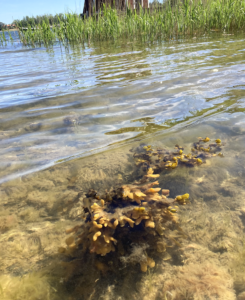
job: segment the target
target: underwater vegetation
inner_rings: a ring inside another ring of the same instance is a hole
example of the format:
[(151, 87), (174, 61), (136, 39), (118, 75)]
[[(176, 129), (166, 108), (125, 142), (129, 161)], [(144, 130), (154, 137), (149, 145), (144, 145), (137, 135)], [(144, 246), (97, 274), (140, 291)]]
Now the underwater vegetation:
[[(27, 223), (21, 237), (17, 229), (8, 236), (8, 219), (2, 217), (4, 235), (6, 240), (3, 259), (14, 260), (16, 255), (23, 260), (23, 268), (16, 262), (3, 265), (6, 275), (0, 276), (0, 299), (50, 299), (91, 300), (95, 299), (106, 300), (112, 299), (119, 300), (201, 299), (236, 299), (235, 291), (240, 299), (244, 290), (244, 263), (244, 244), (237, 242), (243, 234), (242, 220), (244, 215), (243, 210), (232, 211), (221, 210), (227, 203), (218, 202), (209, 209), (209, 202), (200, 201), (199, 194), (193, 192), (188, 185), (183, 184), (182, 189), (174, 187), (179, 184), (179, 174), (192, 171), (195, 181), (201, 179), (195, 177), (196, 173), (210, 172), (209, 168), (204, 167), (206, 160), (221, 153), (224, 144), (219, 139), (212, 143), (208, 137), (200, 139), (190, 147), (191, 153), (186, 152), (184, 148), (178, 145), (172, 151), (151, 146), (141, 145), (136, 149), (132, 149), (135, 154), (125, 158), (130, 160), (128, 177), (117, 179), (118, 171), (112, 174), (113, 181), (106, 185), (106, 173), (97, 175), (104, 184), (87, 184), (83, 187), (83, 177), (78, 181), (76, 176), (80, 169), (68, 176), (63, 190), (54, 196), (54, 206), (48, 204), (45, 217), (60, 209), (57, 221), (33, 222), (35, 218), (40, 220), (42, 211), (38, 214), (38, 207), (45, 207), (51, 198), (45, 192), (45, 205), (40, 206), (42, 198), (29, 192), (32, 196), (27, 198), (32, 207), (22, 206), (18, 214), (18, 226)], [(176, 171), (169, 173), (174, 168), (168, 167), (169, 163), (177, 163)], [(26, 274), (26, 263), (30, 264), (32, 273)], [(208, 176), (206, 180), (214, 182), (216, 177)], [(58, 195), (65, 197), (62, 201), (57, 201)], [(228, 179), (221, 182), (228, 188)], [(188, 192), (192, 196), (190, 205), (186, 205), (190, 202)], [(198, 157), (203, 161), (197, 164)], [(167, 179), (174, 182), (169, 185)], [(48, 189), (52, 188), (52, 184), (48, 184)], [(61, 246), (57, 254), (57, 246)], [(161, 161), (156, 163), (156, 157)], [(91, 178), (96, 178), (92, 172)], [(160, 163), (165, 167), (159, 168)], [(11, 252), (11, 256), (4, 253)]]
[(211, 141), (208, 137), (204, 138), (199, 137), (198, 142), (192, 144), (191, 152), (186, 154), (184, 152), (184, 148), (178, 145), (175, 145), (175, 150), (171, 151), (167, 149), (153, 149), (150, 145), (137, 148), (134, 154), (135, 163), (138, 168), (144, 172), (151, 168), (158, 174), (165, 170), (171, 170), (176, 168), (180, 166), (192, 167), (201, 165), (206, 162), (207, 159), (212, 157), (217, 156), (223, 157), (222, 148), (223, 145), (220, 139), (216, 139), (213, 143), (207, 143)]
[(184, 266), (176, 267), (173, 275), (171, 279), (167, 280), (164, 284), (164, 294), (169, 295), (166, 299), (173, 299), (177, 300), (190, 299), (198, 300), (209, 299), (223, 299), (230, 300), (235, 299), (233, 288), (233, 283), (232, 278), (225, 268), (209, 263), (204, 263), (198, 264), (191, 264)]
[(18, 223), (16, 215), (8, 215), (6, 216), (0, 216), (0, 233), (6, 232), (7, 231), (16, 226), (17, 226)]
[(233, 259), (230, 266), (232, 271), (232, 275), (234, 279), (234, 285), (236, 289), (236, 291), (241, 292), (242, 292), (243, 296), (244, 297), (240, 296), (239, 300), (245, 299), (245, 240), (243, 237), (242, 243), (238, 244), (237, 242), (235, 245), (235, 250), (233, 254)]
[(63, 253), (69, 256), (76, 257), (88, 252), (99, 255), (105, 259), (99, 260), (107, 265), (109, 261), (114, 263), (106, 267), (113, 269), (117, 264), (117, 267), (124, 264), (139, 264), (142, 272), (146, 272), (148, 268), (153, 268), (155, 265), (155, 259), (160, 258), (168, 260), (172, 258), (167, 248), (171, 248), (171, 252), (177, 247), (181, 245), (180, 242), (185, 235), (179, 226), (177, 212), (180, 205), (185, 205), (189, 198), (188, 194), (178, 196), (174, 199), (167, 198), (169, 191), (156, 187), (159, 183), (157, 181), (149, 182), (160, 176), (159, 174), (153, 174), (153, 170), (149, 168), (146, 175), (139, 181), (133, 184), (125, 185), (107, 192), (103, 195), (99, 195), (96, 191), (91, 190), (87, 193), (87, 197), (84, 201), (84, 208), (86, 212), (86, 219), (84, 224), (76, 226), (66, 231), (68, 234), (72, 233), (66, 240), (67, 248), (60, 248), (59, 252)]
[(32, 273), (19, 277), (15, 277), (8, 275), (0, 275), (0, 299), (3, 300), (44, 300), (51, 300), (49, 299), (55, 300), (61, 299), (56, 293), (55, 288), (51, 286), (49, 282), (48, 277), (43, 274), (39, 273)]
[[(125, 184), (100, 193), (92, 189), (88, 191), (83, 201), (84, 214), (81, 224), (66, 230), (68, 236), (65, 241), (67, 247), (60, 247), (59, 252), (68, 264), (69, 261), (75, 263), (65, 266), (68, 268), (66, 282), (71, 282), (77, 272), (91, 279), (90, 282), (86, 281), (86, 290), (80, 280), (76, 285), (80, 287), (85, 298), (93, 292), (96, 279), (102, 281), (106, 274), (115, 274), (121, 273), (122, 278), (137, 276), (155, 268), (158, 262), (171, 261), (176, 265), (182, 264), (181, 248), (185, 240), (189, 238), (180, 226), (179, 215), (180, 207), (189, 203), (189, 194), (177, 195), (173, 198), (168, 198), (170, 190), (160, 188), (157, 180), (163, 170), (170, 170), (182, 165), (186, 167), (200, 166), (209, 158), (215, 156), (224, 156), (221, 152), (223, 145), (219, 139), (212, 144), (207, 136), (206, 138), (201, 138), (192, 146), (191, 153), (185, 154), (183, 147), (176, 145), (173, 151), (165, 149), (154, 149), (150, 146), (141, 146), (137, 148), (134, 157), (138, 173), (137, 179), (131, 184)], [(75, 268), (81, 262), (81, 271)]]

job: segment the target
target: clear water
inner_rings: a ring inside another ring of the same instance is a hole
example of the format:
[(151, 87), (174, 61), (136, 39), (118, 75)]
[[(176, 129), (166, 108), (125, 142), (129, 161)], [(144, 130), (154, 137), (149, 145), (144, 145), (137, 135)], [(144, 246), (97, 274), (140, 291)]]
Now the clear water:
[[(190, 272), (194, 284), (198, 285), (198, 299), (240, 299), (245, 289), (245, 254), (243, 225), (245, 221), (244, 185), (245, 105), (245, 51), (243, 35), (210, 35), (191, 39), (165, 42), (157, 41), (144, 43), (137, 41), (122, 41), (88, 44), (64, 47), (58, 44), (51, 47), (24, 47), (18, 42), (17, 35), (14, 43), (0, 46), (0, 192), (1, 196), (0, 205), (0, 269), (3, 274), (0, 281), (6, 299), (19, 299), (13, 292), (14, 287), (19, 291), (19, 278), (23, 278), (30, 291), (36, 285), (36, 281), (41, 282), (36, 296), (31, 292), (20, 299), (48, 299), (46, 291), (51, 299), (98, 299), (98, 295), (82, 293), (77, 287), (68, 288), (74, 270), (58, 272), (61, 259), (57, 257), (57, 248), (64, 245), (66, 237), (65, 229), (79, 223), (83, 205), (78, 200), (91, 188), (102, 191), (118, 184), (131, 182), (135, 166), (131, 149), (143, 143), (150, 144), (154, 147), (167, 147), (171, 149), (178, 143), (189, 149), (198, 136), (225, 141), (224, 158), (214, 157), (198, 168), (178, 168), (170, 172), (162, 174), (159, 180), (160, 187), (170, 189), (172, 197), (188, 192), (192, 203), (181, 210), (181, 226), (189, 236), (183, 247), (183, 260), (179, 266), (172, 261), (159, 262), (156, 270), (138, 278), (135, 287), (123, 277), (115, 283), (108, 274), (108, 282), (102, 275), (100, 290), (102, 299), (193, 299), (192, 291), (183, 290), (187, 283), (180, 278), (182, 292), (168, 284), (166, 291), (162, 288), (166, 280), (173, 280), (182, 272)], [(201, 265), (200, 273), (210, 268), (207, 262), (214, 266), (213, 274), (218, 274), (217, 284), (210, 273), (203, 279), (206, 287), (212, 281), (215, 291), (210, 297), (202, 292), (201, 284), (191, 272), (191, 266)], [(41, 269), (55, 261), (55, 266), (44, 275), (40, 275)], [(227, 285), (223, 291), (217, 290), (225, 281)]]

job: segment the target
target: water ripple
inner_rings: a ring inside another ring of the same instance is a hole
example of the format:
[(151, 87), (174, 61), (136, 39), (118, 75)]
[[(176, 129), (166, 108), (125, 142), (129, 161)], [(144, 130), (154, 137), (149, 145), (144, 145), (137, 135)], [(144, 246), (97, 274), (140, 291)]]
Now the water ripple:
[(47, 167), (62, 160), (90, 154), (99, 149), (104, 149), (118, 142), (125, 142), (175, 128), (221, 112), (244, 112), (245, 83), (244, 38), (237, 36), (229, 37), (203, 38), (195, 40), (169, 43), (159, 42), (144, 44), (136, 42), (128, 44), (123, 41), (114, 44), (102, 43), (91, 46), (86, 45), (67, 48), (61, 46), (32, 48), (23, 47), (18, 42), (0, 48), (0, 72), (0, 151), (1, 157), (0, 182)]

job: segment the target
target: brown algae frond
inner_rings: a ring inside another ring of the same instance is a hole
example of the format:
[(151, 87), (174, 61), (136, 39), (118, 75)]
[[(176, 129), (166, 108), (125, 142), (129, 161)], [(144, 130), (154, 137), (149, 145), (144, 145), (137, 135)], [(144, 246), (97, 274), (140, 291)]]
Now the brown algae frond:
[(199, 137), (197, 142), (193, 143), (190, 153), (184, 153), (184, 148), (178, 145), (175, 145), (175, 148), (172, 152), (166, 149), (162, 149), (158, 148), (154, 149), (150, 146), (145, 146), (142, 148), (138, 147), (136, 153), (134, 154), (135, 164), (144, 171), (146, 171), (150, 168), (152, 168), (156, 174), (155, 176), (160, 173), (164, 170), (170, 170), (174, 169), (179, 166), (183, 166), (190, 167), (199, 166), (206, 162), (207, 159), (214, 156), (218, 156), (223, 157), (223, 153), (221, 152), (223, 144), (222, 144), (220, 139), (216, 139), (215, 143), (206, 144), (211, 141), (209, 137), (203, 138)]
[[(84, 208), (87, 213), (85, 224), (67, 230), (67, 233), (72, 234), (66, 240), (67, 248), (60, 248), (58, 251), (72, 257), (85, 256), (88, 254), (98, 256), (100, 263), (105, 263), (108, 269), (113, 269), (112, 265), (139, 264), (141, 271), (146, 272), (148, 268), (154, 268), (156, 258), (172, 259), (171, 255), (181, 244), (181, 239), (185, 236), (178, 224), (178, 206), (186, 204), (189, 194), (178, 196), (174, 199), (166, 198), (169, 194), (169, 190), (162, 190), (158, 186), (158, 181), (149, 182), (150, 180), (160, 176), (159, 174), (154, 174), (150, 167), (147, 173), (140, 182), (133, 184), (123, 185), (119, 188), (111, 190), (103, 195), (98, 195), (95, 190), (90, 190), (83, 202), (87, 204)], [(141, 255), (133, 255), (135, 249), (141, 249)]]
[(89, 190), (83, 200), (85, 220), (81, 219), (81, 224), (66, 230), (68, 236), (65, 241), (66, 247), (59, 248), (59, 253), (66, 256), (64, 258), (75, 262), (79, 261), (85, 273), (97, 280), (98, 276), (111, 272), (116, 275), (120, 269), (124, 276), (135, 265), (134, 273), (139, 271), (144, 272), (156, 266), (159, 262), (171, 260), (178, 263), (182, 261), (181, 254), (182, 241), (188, 237), (181, 228), (179, 222), (178, 214), (180, 205), (186, 205), (189, 201), (189, 194), (177, 195), (174, 199), (168, 198), (170, 191), (159, 187), (158, 179), (162, 170), (172, 170), (181, 165), (188, 167), (199, 166), (205, 163), (207, 159), (213, 156), (221, 156), (221, 143), (209, 143), (211, 139), (207, 138), (199, 138), (197, 142), (192, 145), (191, 152), (186, 154), (183, 147), (175, 145), (173, 152), (166, 149), (155, 149), (150, 145), (139, 147), (134, 155), (135, 163), (143, 172), (143, 176), (133, 183), (121, 185), (99, 194), (94, 190)]

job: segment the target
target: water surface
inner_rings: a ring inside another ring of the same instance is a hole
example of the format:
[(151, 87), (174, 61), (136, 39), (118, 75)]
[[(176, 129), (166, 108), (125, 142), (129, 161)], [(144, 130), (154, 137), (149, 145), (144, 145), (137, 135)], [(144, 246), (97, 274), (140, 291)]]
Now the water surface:
[(58, 44), (49, 48), (40, 47), (34, 48), (21, 46), (18, 42), (0, 48), (0, 62), (2, 67), (0, 71), (0, 117), (1, 139), (0, 150), (2, 158), (0, 180), (2, 182), (49, 166), (74, 157), (88, 155), (92, 152), (108, 149), (118, 142), (124, 142), (137, 138), (142, 138), (150, 134), (189, 125), (201, 121), (208, 116), (225, 112), (243, 111), (244, 81), (244, 39), (240, 36), (221, 36), (213, 38), (210, 36), (182, 41), (145, 43), (121, 41), (91, 45), (64, 47)]

